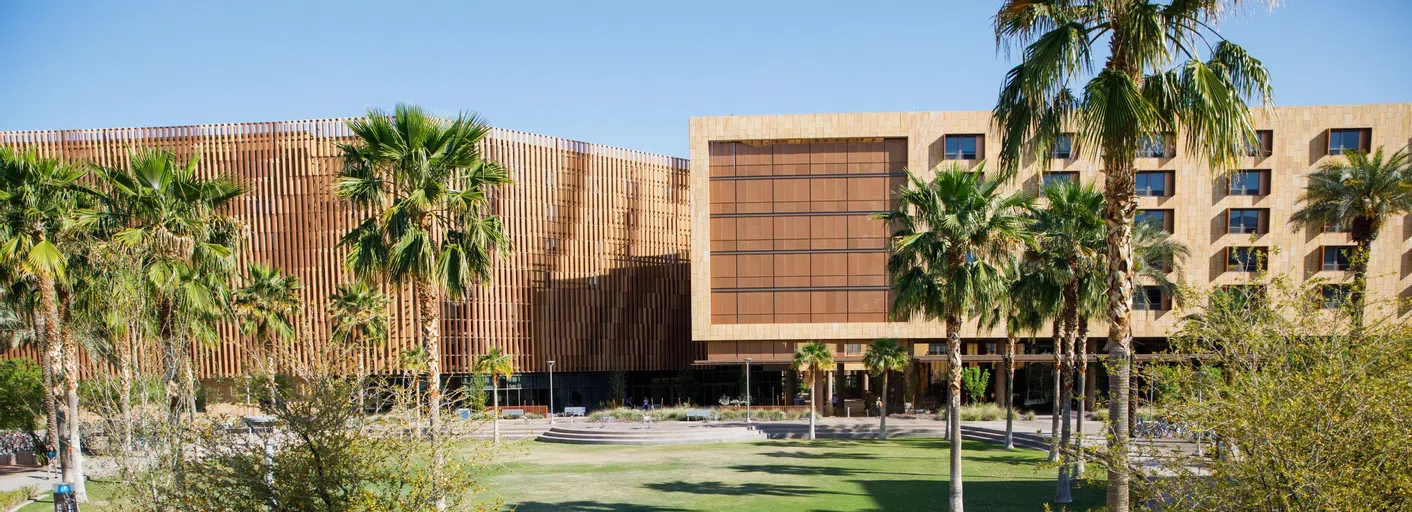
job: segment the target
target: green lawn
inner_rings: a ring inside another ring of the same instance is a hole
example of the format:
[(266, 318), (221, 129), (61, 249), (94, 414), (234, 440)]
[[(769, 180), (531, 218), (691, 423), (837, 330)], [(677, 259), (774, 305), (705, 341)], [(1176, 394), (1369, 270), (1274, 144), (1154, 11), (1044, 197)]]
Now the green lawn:
[[(933, 438), (887, 441), (846, 440), (774, 441), (746, 444), (633, 447), (581, 446), (530, 442), (511, 452), (507, 466), (488, 482), (508, 506), (521, 511), (596, 511), (761, 510), (769, 511), (946, 510), (947, 500), (947, 442)], [(968, 441), (965, 446), (966, 504), (968, 511), (1038, 511), (1055, 496), (1055, 468), (1041, 466), (1046, 454), (1030, 450), (1007, 451), (995, 444)], [(1101, 482), (1079, 483), (1074, 488), (1075, 501), (1068, 510), (1085, 510), (1101, 506), (1104, 492)]]
[[(489, 488), (506, 502), (506, 510), (599, 512), (721, 510), (764, 511), (945, 510), (947, 502), (947, 442), (936, 439), (907, 439), (890, 441), (849, 440), (773, 441), (755, 443), (635, 447), (566, 445), (534, 442), (511, 443), (503, 459), (508, 461), (489, 478)], [(1039, 511), (1052, 500), (1055, 487), (1053, 466), (1043, 466), (1046, 453), (1030, 450), (1008, 451), (993, 443), (967, 442), (965, 446), (966, 502), (968, 511)], [(1076, 482), (1069, 511), (1083, 511), (1103, 505), (1103, 482)], [(90, 481), (89, 493), (96, 501), (83, 509), (101, 512), (111, 484)], [(54, 509), (47, 499), (20, 509), (24, 512), (40, 512)]]

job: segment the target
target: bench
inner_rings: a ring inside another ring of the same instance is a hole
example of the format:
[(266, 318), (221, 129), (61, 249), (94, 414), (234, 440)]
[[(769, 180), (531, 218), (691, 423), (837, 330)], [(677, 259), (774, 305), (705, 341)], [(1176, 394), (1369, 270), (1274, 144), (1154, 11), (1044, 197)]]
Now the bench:
[(584, 417), (586, 414), (586, 407), (565, 407), (563, 410), (563, 415), (571, 418), (576, 417)]
[(523, 419), (525, 416), (525, 411), (522, 409), (505, 409), (500, 411), (502, 417), (511, 418), (519, 418)]
[(685, 418), (688, 422), (694, 419), (699, 419), (708, 422), (716, 418), (713, 411), (706, 409), (688, 409), (685, 414)]

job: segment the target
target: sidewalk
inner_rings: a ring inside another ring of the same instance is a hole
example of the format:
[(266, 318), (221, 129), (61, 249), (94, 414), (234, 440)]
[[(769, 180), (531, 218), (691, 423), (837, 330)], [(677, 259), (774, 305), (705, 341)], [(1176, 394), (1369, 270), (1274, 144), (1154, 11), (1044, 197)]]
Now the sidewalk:
[(0, 467), (0, 491), (7, 491), (20, 489), (26, 486), (36, 486), (43, 490), (49, 490), (58, 480), (53, 475), (41, 468), (35, 468), (23, 466), (11, 466), (5, 465)]

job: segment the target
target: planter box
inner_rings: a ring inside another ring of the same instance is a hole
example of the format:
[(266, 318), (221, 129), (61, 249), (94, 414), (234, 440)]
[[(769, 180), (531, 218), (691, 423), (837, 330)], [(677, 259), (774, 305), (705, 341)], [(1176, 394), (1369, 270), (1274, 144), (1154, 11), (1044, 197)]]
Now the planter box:
[(39, 467), (35, 454), (31, 452), (21, 452), (10, 454), (0, 454), (0, 465), (9, 466)]

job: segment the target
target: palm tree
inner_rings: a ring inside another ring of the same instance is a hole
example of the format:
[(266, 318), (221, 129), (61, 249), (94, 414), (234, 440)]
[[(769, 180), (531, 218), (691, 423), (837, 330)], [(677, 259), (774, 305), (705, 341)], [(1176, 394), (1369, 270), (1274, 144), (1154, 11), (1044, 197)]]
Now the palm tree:
[(1349, 295), (1353, 325), (1361, 327), (1363, 323), (1368, 260), (1371, 256), (1371, 247), (1389, 218), (1412, 212), (1412, 160), (1406, 148), (1385, 157), (1383, 148), (1379, 147), (1372, 155), (1362, 152), (1345, 152), (1345, 158), (1330, 158), (1309, 175), (1305, 191), (1298, 200), (1300, 207), (1289, 220), (1297, 229), (1322, 230), (1329, 226), (1342, 226), (1349, 230), (1355, 246), (1348, 258), (1353, 283)]
[[(328, 307), (333, 326), (333, 337), (340, 342), (358, 347), (357, 373), (359, 379), (367, 378), (366, 349), (369, 344), (385, 342), (388, 334), (387, 309), (387, 299), (381, 292), (365, 283), (355, 282), (338, 286), (336, 292), (329, 297)], [(364, 386), (360, 384), (358, 397), (361, 411), (364, 405)]]
[(493, 347), (476, 359), (473, 365), (473, 371), (489, 375), (492, 384), (494, 413), (493, 430), (494, 439), (498, 442), (500, 438), (499, 420), (500, 412), (498, 404), (498, 384), (501, 377), (508, 379), (514, 375), (513, 358), (497, 347)]
[[(1104, 254), (1103, 195), (1090, 184), (1060, 182), (1042, 188), (1045, 206), (1032, 211), (1037, 242), (1029, 257), (1032, 262), (1043, 262), (1038, 270), (1047, 274), (1061, 289), (1061, 309), (1056, 322), (1062, 322), (1062, 348), (1056, 344), (1057, 367), (1061, 380), (1055, 403), (1055, 415), (1061, 418), (1062, 435), (1056, 446), (1068, 446), (1071, 441), (1072, 405), (1075, 367), (1080, 364), (1075, 353), (1075, 344), (1080, 341), (1080, 329), (1086, 339), (1086, 327), (1081, 327), (1080, 313), (1087, 311), (1095, 290), (1102, 290), (1096, 284), (1103, 280)], [(1070, 476), (1072, 469), (1072, 449), (1062, 451), (1063, 460), (1058, 474), (1056, 503), (1071, 503)]]
[(930, 182), (907, 170), (908, 184), (900, 193), (895, 209), (875, 217), (888, 221), (893, 228), (887, 266), (895, 291), (891, 312), (895, 319), (918, 315), (927, 320), (944, 319), (948, 343), (948, 371), (950, 383), (950, 509), (954, 512), (963, 510), (960, 425), (959, 416), (961, 385), (961, 324), (963, 319), (975, 314), (993, 310), (1005, 295), (1009, 281), (1006, 270), (1014, 265), (1017, 250), (1033, 241), (1024, 212), (1032, 199), (1022, 193), (1004, 196), (999, 193), (1000, 180), (980, 178), (984, 166), (971, 171), (954, 165), (940, 171)]
[(507, 249), (509, 244), (500, 217), (490, 214), (489, 196), (496, 186), (511, 182), (506, 169), (482, 155), (480, 145), (490, 131), (478, 116), (463, 114), (449, 122), (429, 116), (416, 106), (398, 105), (391, 114), (372, 108), (366, 118), (348, 121), (356, 142), (343, 145), (343, 168), (334, 189), (337, 195), (370, 215), (344, 237), (340, 244), (350, 249), (344, 262), (359, 279), (369, 282), (382, 277), (394, 285), (411, 284), (417, 307), (422, 341), (427, 355), (429, 429), (434, 443), (433, 468), (441, 467), (445, 457), (435, 440), (439, 434), (441, 414), (439, 320), (442, 298), (461, 299), (473, 287), (489, 280), (494, 249)]
[(299, 294), (302, 287), (297, 277), (284, 275), (280, 268), (252, 262), (247, 268), (249, 275), (244, 285), (233, 294), (232, 305), (242, 333), (255, 339), (262, 352), (271, 408), (276, 404), (277, 398), (275, 347), (278, 342), (286, 342), (294, 338), (293, 318), (302, 304)]
[[(154, 314), (152, 318), (140, 316), (130, 318), (129, 333), (152, 331), (159, 337), (168, 390), (183, 389), (182, 395), (169, 395), (169, 423), (177, 424), (183, 406), (194, 414), (195, 387), (190, 350), (192, 341), (212, 342), (218, 338), (216, 326), (226, 318), (230, 279), (235, 274), (236, 252), (243, 227), (235, 218), (222, 212), (229, 203), (245, 191), (228, 177), (202, 178), (195, 155), (180, 163), (173, 153), (156, 150), (133, 151), (126, 166), (93, 168), (101, 189), (98, 207), (82, 211), (78, 221), (132, 260), (133, 271), (146, 279), (143, 287)], [(184, 386), (177, 386), (178, 379), (184, 380)]]
[(879, 438), (887, 439), (887, 432), (886, 423), (888, 407), (888, 381), (889, 373), (893, 371), (905, 371), (911, 359), (905, 348), (894, 339), (883, 339), (872, 342), (862, 361), (864, 365), (872, 374), (882, 376), (881, 386), (882, 406), (880, 414)]
[(803, 372), (806, 376), (805, 380), (812, 383), (810, 393), (809, 422), (809, 440), (816, 440), (816, 397), (818, 393), (817, 379), (820, 374), (828, 372), (835, 365), (833, 354), (826, 345), (816, 342), (810, 342), (798, 348), (793, 357), (792, 366), (794, 370)]
[[(36, 293), (38, 310), (34, 315), (42, 321), (42, 336), (48, 373), (55, 381), (49, 392), (55, 397), (46, 401), (46, 414), (52, 418), (62, 418), (64, 424), (50, 433), (51, 446), (60, 449), (64, 480), (75, 483), (75, 494), (80, 501), (86, 500), (81, 467), (81, 453), (78, 445), (77, 374), (77, 355), (73, 345), (64, 343), (60, 299), (61, 284), (74, 248), (64, 242), (63, 229), (73, 220), (81, 187), (78, 182), (87, 174), (84, 168), (65, 165), (56, 160), (43, 158), (32, 152), (21, 154), (0, 146), (0, 219), (0, 264), (7, 267), (5, 274), (30, 276)], [(59, 444), (58, 431), (65, 426), (70, 432), (69, 444)], [(62, 417), (56, 401), (62, 393), (70, 407)], [(72, 388), (74, 393), (65, 393), (57, 386), (60, 375), (65, 384), (62, 389)]]
[[(1215, 170), (1231, 167), (1255, 135), (1247, 103), (1257, 100), (1269, 102), (1271, 90), (1264, 65), (1214, 30), (1221, 20), (1244, 3), (1237, 0), (1203, 0), (1170, 2), (1155, 0), (1004, 0), (994, 19), (997, 44), (1006, 49), (1022, 49), (1021, 62), (1007, 73), (993, 114), (1002, 134), (1001, 165), (1008, 174), (1018, 170), (1026, 147), (1032, 150), (1041, 166), (1048, 166), (1051, 148), (1067, 130), (1079, 152), (1100, 157), (1105, 171), (1105, 212), (1108, 274), (1109, 354), (1115, 369), (1110, 373), (1111, 448), (1118, 459), (1109, 472), (1108, 507), (1111, 512), (1130, 510), (1126, 420), (1132, 334), (1130, 323), (1133, 253), (1131, 242), (1135, 209), (1135, 158), (1146, 137), (1184, 131), (1187, 150), (1207, 157)], [(1197, 52), (1204, 47), (1210, 50), (1204, 61)], [(1103, 63), (1095, 62), (1095, 55), (1107, 57)], [(1259, 1), (1274, 6), (1274, 0)]]

